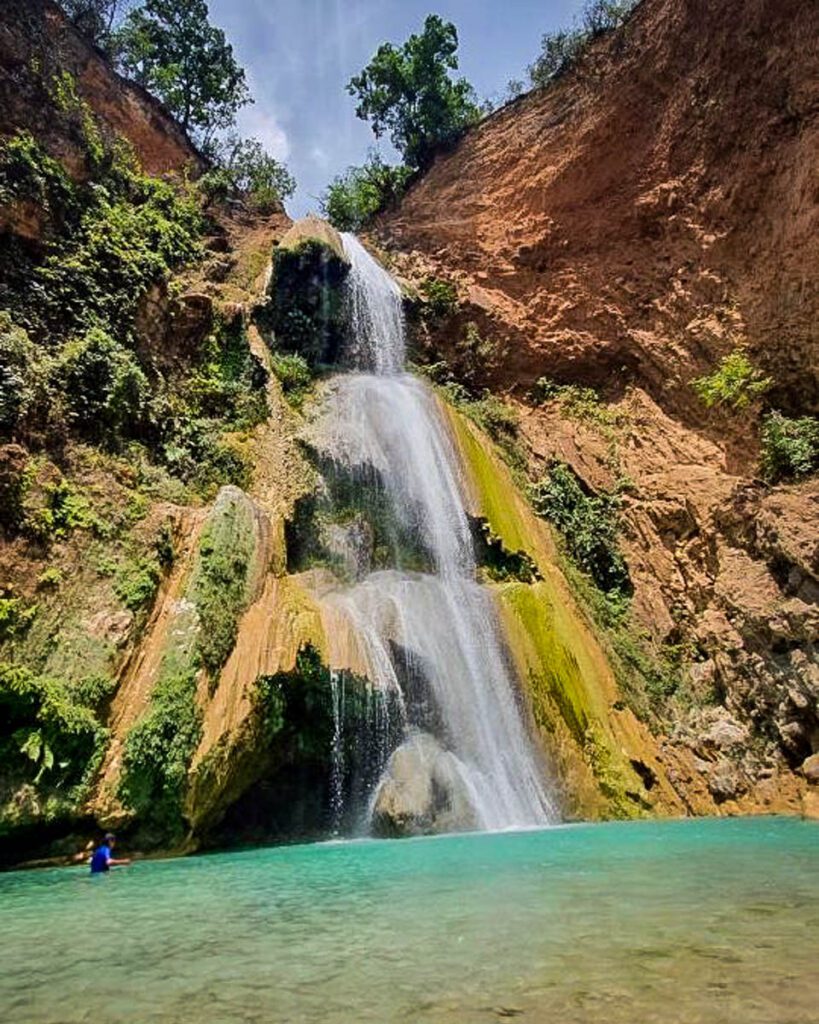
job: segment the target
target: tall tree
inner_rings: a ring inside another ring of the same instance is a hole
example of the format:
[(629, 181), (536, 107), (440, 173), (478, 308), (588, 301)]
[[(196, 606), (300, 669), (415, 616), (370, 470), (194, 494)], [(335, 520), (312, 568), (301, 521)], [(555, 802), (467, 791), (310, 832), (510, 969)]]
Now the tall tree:
[(207, 3), (203, 0), (147, 0), (142, 6), (130, 13), (117, 39), (121, 62), (125, 73), (158, 96), (181, 124), (206, 151), (210, 148), (217, 133), (231, 127), (240, 108), (251, 102), (243, 69), (238, 65), (223, 31), (210, 23)]
[(370, 121), (377, 138), (389, 131), (391, 141), (402, 154), (406, 164), (413, 168), (426, 168), (437, 150), (458, 138), (466, 128), (480, 119), (481, 113), (473, 88), (465, 78), (452, 79), (450, 72), (458, 69), (458, 36), (455, 26), (436, 15), (428, 15), (422, 33), (412, 35), (402, 47), (396, 47), (388, 43), (382, 44), (366, 68), (348, 84), (348, 92), (358, 98), (357, 116)]

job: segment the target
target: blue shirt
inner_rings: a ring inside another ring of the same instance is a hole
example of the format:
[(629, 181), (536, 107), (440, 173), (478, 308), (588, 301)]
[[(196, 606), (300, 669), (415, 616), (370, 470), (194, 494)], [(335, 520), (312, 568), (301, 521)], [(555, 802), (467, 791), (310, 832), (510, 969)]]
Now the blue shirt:
[(90, 863), (90, 867), (91, 873), (98, 873), (110, 870), (109, 869), (108, 861), (111, 856), (111, 852), (110, 848), (107, 844), (103, 844), (94, 851)]

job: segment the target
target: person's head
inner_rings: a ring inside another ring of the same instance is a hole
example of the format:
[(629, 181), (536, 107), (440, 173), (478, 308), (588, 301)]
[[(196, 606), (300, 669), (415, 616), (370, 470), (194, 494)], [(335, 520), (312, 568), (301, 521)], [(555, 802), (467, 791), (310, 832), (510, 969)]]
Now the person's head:
[(104, 842), (109, 848), (113, 848), (115, 844), (116, 840), (115, 834), (109, 833), (104, 836)]

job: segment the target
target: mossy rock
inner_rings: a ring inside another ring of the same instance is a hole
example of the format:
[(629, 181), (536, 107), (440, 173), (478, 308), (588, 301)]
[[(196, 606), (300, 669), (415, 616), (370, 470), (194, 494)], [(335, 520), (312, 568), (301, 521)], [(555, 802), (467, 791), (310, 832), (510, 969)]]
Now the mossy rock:
[(295, 223), (273, 252), (271, 277), (268, 292), (269, 302), (262, 313), (263, 326), (271, 327), (274, 333), (276, 348), (284, 352), (300, 354), (312, 367), (335, 363), (343, 340), (345, 327), (343, 285), (350, 268), (340, 235), (326, 222), (314, 217), (308, 217)]

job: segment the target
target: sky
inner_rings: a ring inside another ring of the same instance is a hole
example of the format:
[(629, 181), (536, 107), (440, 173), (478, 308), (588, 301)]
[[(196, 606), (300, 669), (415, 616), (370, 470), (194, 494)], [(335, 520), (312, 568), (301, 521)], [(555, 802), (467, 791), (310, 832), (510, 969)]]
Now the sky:
[(209, 0), (211, 20), (225, 31), (243, 68), (256, 103), (239, 113), (239, 127), (243, 135), (259, 138), (272, 155), (287, 163), (299, 183), (296, 194), (286, 205), (292, 217), (318, 210), (318, 199), (331, 179), (351, 165), (364, 163), (369, 148), (376, 145), (387, 160), (395, 157), (386, 139), (377, 144), (369, 125), (355, 117), (355, 100), (346, 91), (345, 84), (367, 64), (381, 42), (403, 43), (410, 34), (421, 30), (426, 15), (433, 12), (455, 23), (459, 34), (460, 73), (472, 83), (480, 98), (501, 97), (510, 79), (525, 79), (525, 68), (537, 56), (542, 33), (570, 25), (579, 13), (583, 0), (320, 0)]

